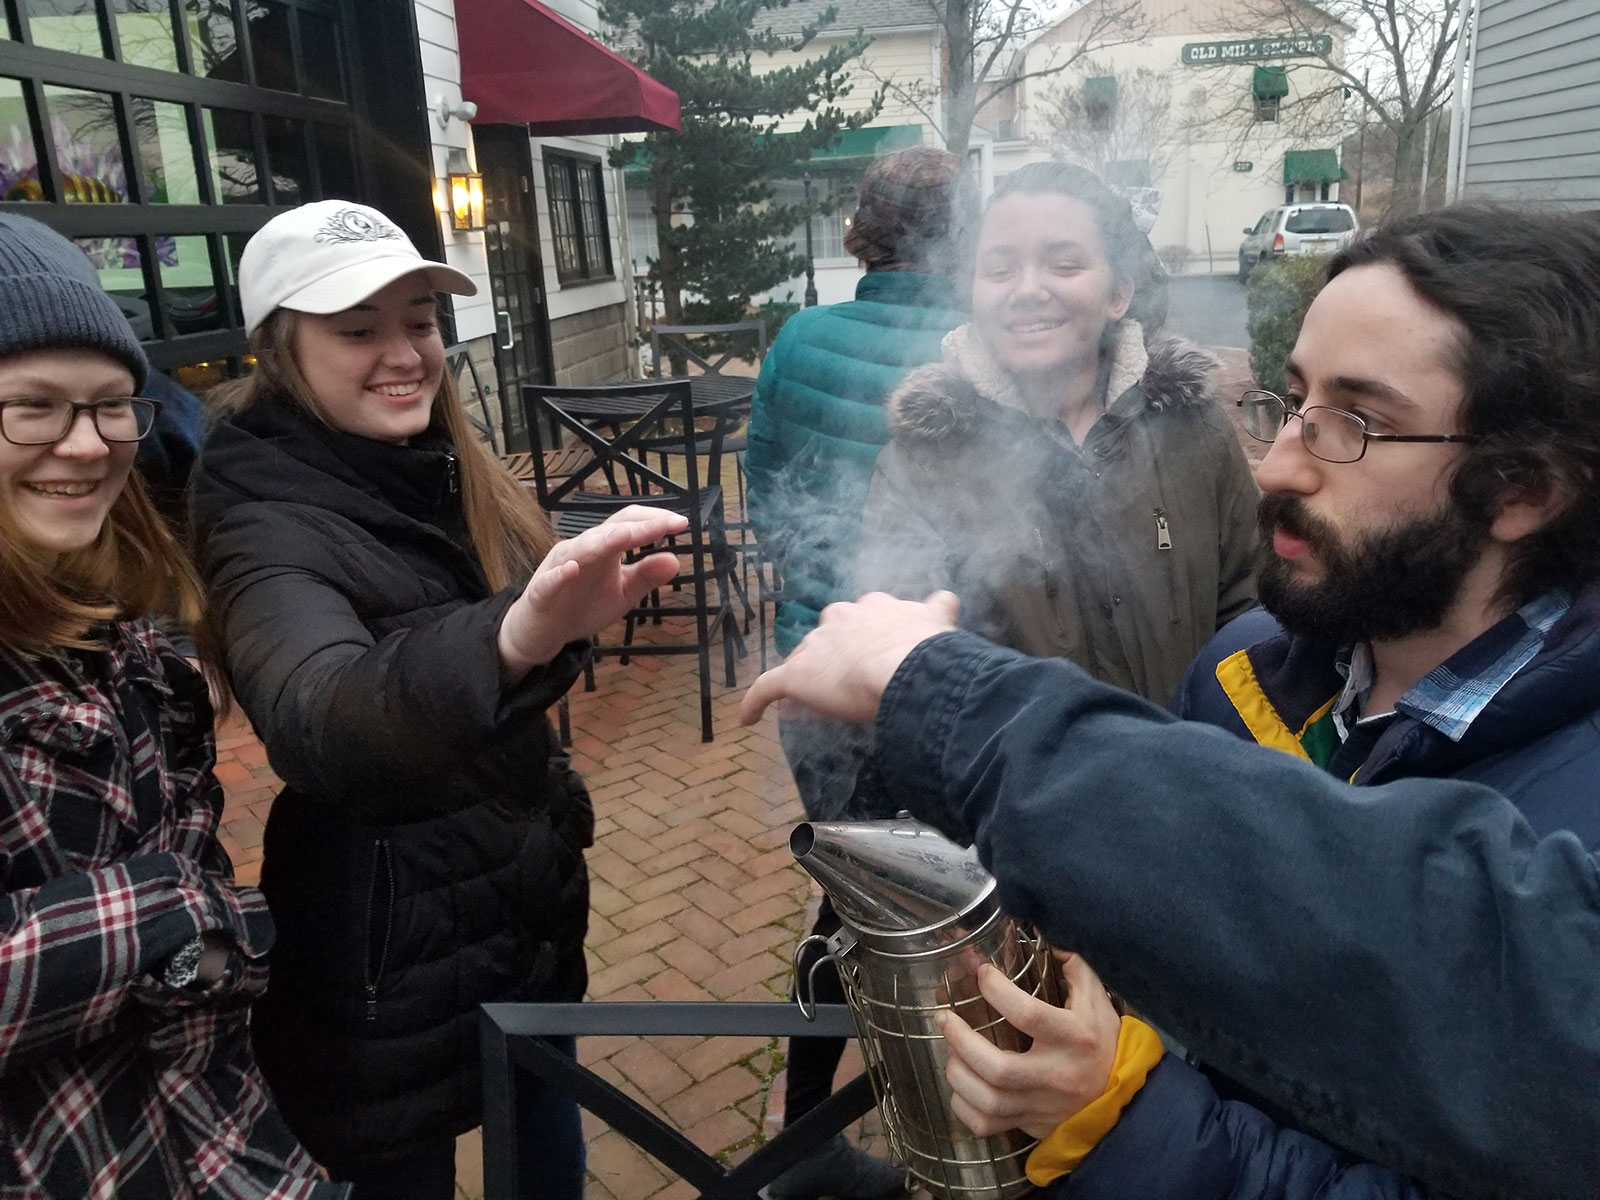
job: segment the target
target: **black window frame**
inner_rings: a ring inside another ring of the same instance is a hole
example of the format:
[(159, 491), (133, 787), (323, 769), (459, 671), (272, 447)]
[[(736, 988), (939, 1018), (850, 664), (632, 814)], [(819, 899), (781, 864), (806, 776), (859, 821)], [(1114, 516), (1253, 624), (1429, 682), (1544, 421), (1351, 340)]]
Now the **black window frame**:
[[(606, 282), (616, 280), (609, 224), (610, 216), (606, 203), (603, 168), (600, 158), (544, 147), (542, 153), (546, 185), (547, 206), (557, 279), (564, 286)], [(583, 196), (581, 178), (587, 176), (593, 189), (592, 206)], [(605, 261), (599, 263), (591, 262), (591, 251), (597, 245)], [(591, 223), (597, 223), (598, 229), (591, 228)]]
[[(162, 0), (174, 39), (177, 70), (125, 63), (112, 0), (91, 0), (103, 52), (98, 57), (35, 46), (25, 0), (0, 0), (0, 21), (9, 37), (0, 41), (0, 75), (20, 83), (36, 151), (43, 202), (0, 201), (0, 209), (40, 220), (71, 239), (128, 238), (136, 248), (152, 327), (143, 344), (152, 364), (165, 370), (205, 361), (226, 362), (228, 375), (240, 373), (248, 348), (232, 279), (230, 239), (248, 237), (274, 216), (303, 202), (333, 196), (383, 205), (426, 253), (439, 258), (441, 240), (433, 210), (425, 107), (403, 103), (423, 91), (419, 50), (410, 34), (416, 17), (408, 0), (380, 0), (390, 19), (376, 23), (395, 32), (378, 47), (353, 33), (373, 26), (375, 0), (269, 0), (282, 16), (294, 92), (260, 86), (251, 10), (268, 0), (236, 0), (232, 6), (232, 67), (216, 77), (201, 63), (202, 44), (190, 28), (187, 0)], [(76, 88), (109, 96), (126, 177), (127, 200), (117, 203), (68, 203), (53, 133), (43, 116), (46, 87)], [(175, 104), (184, 111), (200, 203), (158, 204), (142, 199), (147, 194), (134, 121), (134, 105), (140, 101)], [(161, 276), (160, 245), (172, 237), (202, 237), (207, 248), (221, 318), (200, 332), (183, 332), (179, 308), (169, 303)], [(261, 193), (245, 202), (223, 203), (212, 172), (212, 141), (205, 134), (208, 110), (227, 110), (248, 117), (247, 144), (261, 173)], [(331, 78), (326, 70), (314, 79), (302, 45), (301, 13), (331, 23), (337, 31), (340, 99), (322, 98), (318, 83)], [(275, 184), (267, 135), (270, 119), (282, 121), (298, 140), (299, 191), (280, 194)], [(418, 179), (417, 195), (378, 194), (377, 179), (393, 177), (399, 169)], [(324, 185), (322, 153), (348, 153)]]

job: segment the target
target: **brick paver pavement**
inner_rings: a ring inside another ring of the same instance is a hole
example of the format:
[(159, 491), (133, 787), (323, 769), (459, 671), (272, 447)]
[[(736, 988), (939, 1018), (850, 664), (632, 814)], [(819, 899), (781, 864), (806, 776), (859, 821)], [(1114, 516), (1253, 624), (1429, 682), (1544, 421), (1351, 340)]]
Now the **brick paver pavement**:
[[(596, 692), (572, 691), (573, 760), (588, 782), (596, 809), (596, 844), (588, 854), (592, 904), (587, 944), (591, 1000), (770, 1000), (786, 998), (792, 950), (801, 933), (812, 886), (786, 848), (789, 830), (802, 814), (771, 720), (749, 730), (736, 724), (737, 701), (757, 671), (753, 643), (734, 690), (714, 685), (715, 741), (699, 739), (696, 666), (693, 656), (635, 657), (625, 666), (610, 658), (598, 664)], [(782, 1046), (772, 1038), (590, 1038), (580, 1042), (580, 1058), (709, 1151), (738, 1162), (781, 1124)], [(281, 786), (247, 725), (238, 714), (218, 727), (218, 773), (228, 795), (221, 834), (241, 880), (254, 883), (259, 875), (262, 831), (272, 797)], [(585, 1117), (591, 1176), (587, 1195), (595, 1200), (677, 1200), (693, 1192), (599, 1121)], [(475, 1133), (458, 1146), (458, 1187), (465, 1200), (481, 1197), (481, 1146)], [(687, 622), (669, 622), (638, 637), (678, 641), (693, 637)], [(857, 1135), (881, 1150), (873, 1117)], [(848, 1059), (842, 1072), (860, 1068)]]

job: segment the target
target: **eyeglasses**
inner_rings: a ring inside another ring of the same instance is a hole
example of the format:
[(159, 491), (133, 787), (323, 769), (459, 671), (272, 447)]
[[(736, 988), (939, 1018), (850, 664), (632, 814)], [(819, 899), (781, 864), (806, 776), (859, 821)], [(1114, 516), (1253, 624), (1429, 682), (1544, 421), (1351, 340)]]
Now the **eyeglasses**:
[(78, 402), (54, 398), (23, 398), (0, 401), (0, 436), (15, 445), (38, 445), (53, 444), (68, 436), (81, 412), (88, 412), (98, 435), (106, 443), (128, 443), (140, 441), (149, 434), (160, 406), (156, 400), (130, 397), (114, 397), (88, 402)]
[(1238, 400), (1245, 432), (1258, 441), (1275, 443), (1291, 416), (1300, 419), (1302, 440), (1306, 450), (1316, 458), (1333, 463), (1349, 463), (1363, 459), (1369, 442), (1430, 443), (1474, 443), (1480, 439), (1472, 435), (1405, 435), (1372, 433), (1360, 416), (1335, 408), (1317, 405), (1298, 410), (1282, 397), (1265, 390), (1249, 390)]

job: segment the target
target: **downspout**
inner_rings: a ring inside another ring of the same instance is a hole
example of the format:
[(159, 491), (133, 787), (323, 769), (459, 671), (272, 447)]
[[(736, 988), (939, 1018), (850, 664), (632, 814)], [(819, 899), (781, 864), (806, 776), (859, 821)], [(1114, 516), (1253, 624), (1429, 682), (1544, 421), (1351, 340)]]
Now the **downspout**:
[(1454, 69), (1454, 98), (1448, 151), (1447, 202), (1454, 202), (1461, 197), (1465, 185), (1466, 161), (1469, 150), (1471, 111), (1471, 81), (1474, 76), (1478, 44), (1480, 0), (1471, 0), (1464, 18), (1456, 50)]

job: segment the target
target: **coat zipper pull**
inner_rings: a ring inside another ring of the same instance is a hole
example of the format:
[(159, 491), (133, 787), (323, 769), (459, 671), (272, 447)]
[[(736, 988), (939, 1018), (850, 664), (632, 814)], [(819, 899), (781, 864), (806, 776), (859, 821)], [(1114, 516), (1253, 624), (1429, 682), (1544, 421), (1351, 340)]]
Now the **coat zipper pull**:
[(459, 493), (460, 487), (458, 461), (456, 455), (452, 452), (447, 452), (447, 489), (449, 494), (453, 496)]
[(1038, 526), (1034, 526), (1034, 531), (1040, 554), (1040, 560), (1044, 575), (1045, 591), (1047, 598), (1055, 598), (1058, 592), (1058, 588), (1053, 573), (1052, 565), (1049, 560), (1041, 530)]
[(1157, 508), (1153, 510), (1156, 521), (1157, 543), (1157, 549), (1163, 551), (1170, 550), (1172, 546), (1169, 527), (1164, 508)]

